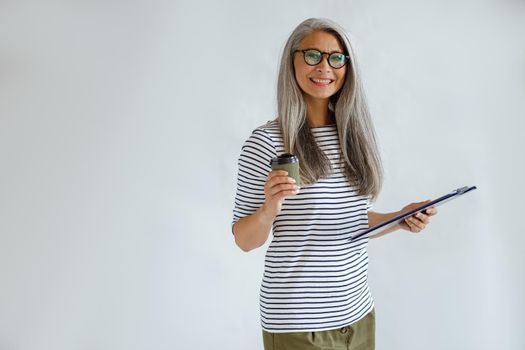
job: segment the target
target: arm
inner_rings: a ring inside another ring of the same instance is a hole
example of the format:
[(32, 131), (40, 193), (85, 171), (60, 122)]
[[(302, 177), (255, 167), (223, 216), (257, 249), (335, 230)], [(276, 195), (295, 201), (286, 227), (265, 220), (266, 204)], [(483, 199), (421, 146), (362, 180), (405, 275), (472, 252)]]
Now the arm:
[[(376, 234), (369, 237), (372, 239), (377, 238), (400, 229), (406, 230), (411, 232), (418, 233), (425, 228), (429, 221), (429, 217), (437, 214), (437, 210), (435, 207), (431, 207), (425, 210), (425, 213), (421, 212), (413, 215), (405, 219), (401, 222), (389, 228), (379, 232)], [(429, 201), (422, 201), (424, 202), (412, 203), (402, 208), (400, 211), (388, 213), (378, 213), (370, 211), (368, 213), (369, 227), (372, 227), (378, 224), (396, 216), (404, 212), (406, 212), (428, 202)]]
[(236, 244), (244, 251), (247, 252), (263, 245), (266, 241), (269, 235), (275, 217), (280, 213), (284, 199), (287, 197), (297, 194), (299, 189), (292, 177), (289, 177), (287, 172), (282, 170), (276, 170), (270, 172), (264, 187), (265, 200), (262, 206), (258, 208), (255, 212), (247, 216), (241, 218), (234, 223), (233, 230)]
[[(368, 215), (369, 227), (372, 227), (378, 224), (396, 216), (400, 214), (400, 212), (382, 213), (377, 213), (369, 210)], [(399, 230), (401, 227), (399, 223), (374, 235), (370, 236), (371, 239), (377, 238), (387, 234)]]
[(239, 219), (233, 226), (233, 231), (235, 239), (235, 242), (239, 248), (246, 252), (259, 247), (263, 245), (266, 241), (272, 228), (273, 218), (268, 212), (263, 205), (250, 215)]

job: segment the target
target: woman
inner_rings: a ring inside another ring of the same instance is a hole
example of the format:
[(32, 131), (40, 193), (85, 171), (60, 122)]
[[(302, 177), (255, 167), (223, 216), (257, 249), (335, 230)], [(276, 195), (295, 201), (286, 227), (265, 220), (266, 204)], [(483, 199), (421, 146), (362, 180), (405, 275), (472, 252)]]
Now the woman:
[[(264, 245), (272, 229), (273, 237), (265, 257), (265, 268), (260, 295), (260, 307), (265, 349), (374, 349), (375, 339), (374, 303), (367, 283), (367, 237), (349, 241), (350, 236), (394, 216), (399, 212), (381, 214), (371, 211), (371, 202), (377, 198), (381, 187), (382, 171), (372, 124), (348, 36), (339, 25), (327, 19), (307, 19), (295, 29), (288, 40), (282, 56), (278, 82), (278, 118), (255, 129), (243, 146), (239, 160), (238, 181), (232, 228), (236, 244), (245, 252)], [(283, 153), (292, 153), (299, 157), (301, 184), (297, 184), (284, 170), (271, 171), (270, 160)], [(419, 233), (437, 211), (432, 208), (410, 217), (397, 226), (379, 233), (373, 238), (401, 229)], [(421, 203), (406, 205), (401, 211), (412, 209)]]

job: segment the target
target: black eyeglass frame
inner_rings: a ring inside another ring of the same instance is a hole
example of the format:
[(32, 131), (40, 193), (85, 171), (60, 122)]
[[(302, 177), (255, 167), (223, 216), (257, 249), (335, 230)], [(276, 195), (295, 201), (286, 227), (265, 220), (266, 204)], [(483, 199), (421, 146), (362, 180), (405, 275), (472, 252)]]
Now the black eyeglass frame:
[[(302, 52), (305, 63), (311, 66), (315, 66), (321, 63), (325, 55), (327, 55), (327, 61), (330, 66), (331, 67), (335, 69), (339, 69), (344, 67), (350, 60), (350, 56), (345, 54), (341, 52), (323, 52), (315, 48), (306, 48), (308, 49), (301, 50), (299, 49), (294, 51), (294, 54), (298, 52)], [(321, 58), (318, 63), (312, 64), (308, 63), (306, 59), (306, 52), (308, 51), (315, 51), (320, 53), (321, 54)], [(335, 54), (341, 55), (343, 55), (346, 59), (343, 65), (339, 67), (335, 67), (331, 64), (330, 59), (330, 57)]]

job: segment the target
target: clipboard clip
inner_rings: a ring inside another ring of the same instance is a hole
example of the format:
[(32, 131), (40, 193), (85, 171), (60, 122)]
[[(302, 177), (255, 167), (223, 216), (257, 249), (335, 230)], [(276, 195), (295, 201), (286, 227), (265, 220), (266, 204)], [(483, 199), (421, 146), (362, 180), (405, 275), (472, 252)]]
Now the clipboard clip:
[(474, 186), (470, 186), (472, 187), (466, 186), (459, 188), (454, 191), (453, 193), (456, 193), (457, 195), (461, 195), (472, 190), (476, 189), (478, 187)]
[(455, 192), (459, 194), (462, 194), (466, 192), (469, 188), (468, 186), (466, 186), (456, 189), (456, 191)]

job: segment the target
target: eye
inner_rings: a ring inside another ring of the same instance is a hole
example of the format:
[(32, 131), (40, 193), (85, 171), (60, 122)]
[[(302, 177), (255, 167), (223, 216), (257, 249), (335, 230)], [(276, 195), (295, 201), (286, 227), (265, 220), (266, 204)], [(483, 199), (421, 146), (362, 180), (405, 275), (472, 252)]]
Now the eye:
[(344, 54), (340, 53), (333, 53), (330, 55), (330, 59), (333, 63), (337, 63), (340, 64), (345, 62), (346, 61), (346, 57)]
[(315, 50), (307, 50), (305, 53), (305, 59), (312, 62), (319, 61), (321, 58), (321, 54), (319, 51)]

